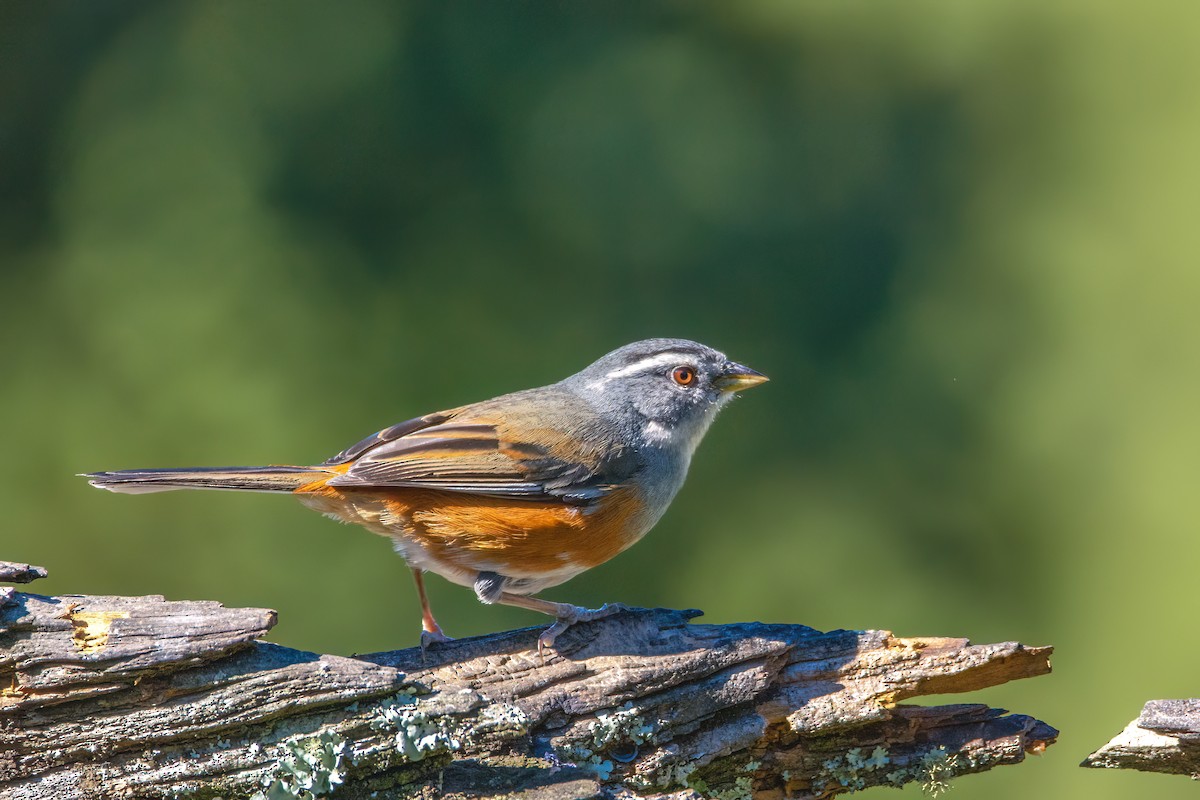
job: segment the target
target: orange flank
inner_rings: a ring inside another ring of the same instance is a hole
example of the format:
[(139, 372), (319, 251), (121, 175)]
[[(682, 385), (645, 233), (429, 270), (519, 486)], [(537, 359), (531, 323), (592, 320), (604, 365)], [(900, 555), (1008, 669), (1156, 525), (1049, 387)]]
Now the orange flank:
[[(546, 501), (493, 497), (414, 488), (360, 488), (328, 486), (324, 477), (295, 490), (305, 504), (335, 519), (364, 526), (373, 532), (417, 545), (436, 561), (470, 573), (488, 569), (514, 578), (533, 577), (566, 569), (574, 573), (604, 563), (635, 542), (644, 531), (637, 518), (644, 513), (644, 504), (633, 489), (615, 490), (588, 507)], [(345, 467), (333, 467), (329, 477), (344, 471)]]

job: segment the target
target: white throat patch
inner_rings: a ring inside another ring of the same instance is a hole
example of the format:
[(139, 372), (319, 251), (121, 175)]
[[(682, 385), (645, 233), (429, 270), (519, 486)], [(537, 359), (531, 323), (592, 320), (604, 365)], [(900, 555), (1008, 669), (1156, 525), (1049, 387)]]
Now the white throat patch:
[(672, 431), (656, 421), (651, 420), (643, 427), (643, 433), (647, 441), (656, 444), (662, 444), (668, 442), (672, 439)]
[(732, 394), (721, 394), (715, 407), (709, 408), (705, 414), (675, 428), (670, 428), (654, 420), (648, 420), (641, 430), (646, 443), (665, 448), (674, 446), (681, 448), (685, 456), (689, 460), (719, 412), (735, 396)]

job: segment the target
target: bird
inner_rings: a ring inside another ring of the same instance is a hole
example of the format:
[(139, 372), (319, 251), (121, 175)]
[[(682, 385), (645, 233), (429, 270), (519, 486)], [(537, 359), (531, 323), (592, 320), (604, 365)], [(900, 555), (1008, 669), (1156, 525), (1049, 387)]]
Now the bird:
[(609, 560), (641, 539), (661, 518), (684, 483), (693, 454), (716, 416), (739, 392), (768, 381), (766, 376), (701, 343), (684, 339), (657, 338), (626, 344), (559, 382), (417, 417), (380, 430), (318, 464), (118, 470), (82, 474), (92, 486), (118, 493), (142, 493), (181, 489), (205, 489), (289, 493), (324, 515), (387, 536), (412, 571), (422, 612), (421, 647), (450, 640), (431, 613), (423, 576), (428, 571), (474, 591), (481, 603), (508, 605), (544, 613), (556, 620), (538, 636), (539, 653), (574, 623), (595, 620), (626, 609), (618, 602), (591, 609), (535, 596)]

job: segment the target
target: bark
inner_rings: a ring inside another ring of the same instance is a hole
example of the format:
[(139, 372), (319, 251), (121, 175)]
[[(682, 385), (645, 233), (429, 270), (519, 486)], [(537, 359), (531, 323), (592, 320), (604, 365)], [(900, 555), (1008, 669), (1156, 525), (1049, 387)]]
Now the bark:
[(1180, 700), (1153, 700), (1146, 703), (1140, 715), (1120, 733), (1086, 759), (1081, 766), (1100, 768), (1121, 768), (1186, 775), (1200, 780), (1200, 699)]
[(225, 608), (214, 602), (171, 602), (159, 597), (41, 596), (13, 591), (0, 612), (0, 798), (48, 798), (303, 797), (519, 796), (526, 800), (575, 797), (706, 796), (724, 799), (828, 796), (873, 785), (919, 781), (935, 791), (951, 776), (1017, 762), (1054, 742), (1058, 731), (1034, 718), (980, 705), (914, 706), (901, 702), (922, 695), (970, 691), (1048, 672), (1051, 648), (1008, 643), (977, 645), (954, 638), (900, 638), (884, 631), (818, 631), (799, 625), (748, 623), (724, 625), (691, 624), (696, 611), (636, 610), (571, 628), (543, 658), (536, 649), (537, 627), (433, 646), (351, 658), (302, 652), (259, 641), (275, 623), (275, 611)]
[[(0, 581), (16, 583), (28, 583), (42, 577), (46, 577), (47, 573), (44, 568), (32, 566), (28, 564), (13, 562), (0, 561)], [(13, 603), (15, 588), (0, 586), (0, 610)]]

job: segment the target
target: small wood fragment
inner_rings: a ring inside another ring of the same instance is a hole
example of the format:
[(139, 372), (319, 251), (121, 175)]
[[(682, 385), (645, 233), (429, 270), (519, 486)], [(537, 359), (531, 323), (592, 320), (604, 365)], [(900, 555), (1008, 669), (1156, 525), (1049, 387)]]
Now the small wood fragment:
[(6, 582), (26, 584), (38, 579), (47, 577), (48, 572), (45, 568), (24, 563), (0, 561), (0, 582)]
[(1200, 699), (1153, 700), (1146, 703), (1140, 715), (1110, 741), (1083, 761), (1081, 766), (1096, 768), (1117, 768), (1185, 775), (1200, 779)]

